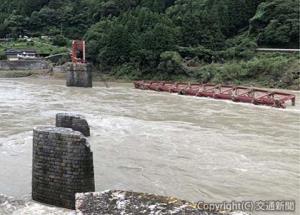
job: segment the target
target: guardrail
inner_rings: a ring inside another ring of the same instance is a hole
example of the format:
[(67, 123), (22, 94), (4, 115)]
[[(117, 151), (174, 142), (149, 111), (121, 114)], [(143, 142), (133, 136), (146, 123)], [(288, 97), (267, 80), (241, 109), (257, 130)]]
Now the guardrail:
[(292, 53), (299, 52), (300, 54), (300, 49), (289, 49), (273, 48), (257, 48), (256, 51), (261, 52), (283, 52)]

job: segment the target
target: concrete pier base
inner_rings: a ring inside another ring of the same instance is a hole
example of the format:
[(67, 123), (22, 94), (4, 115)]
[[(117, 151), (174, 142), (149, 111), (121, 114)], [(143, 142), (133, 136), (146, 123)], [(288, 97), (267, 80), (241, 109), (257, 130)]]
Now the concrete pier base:
[(79, 132), (69, 128), (47, 127), (34, 128), (33, 135), (33, 149), (32, 192), (32, 199), (39, 202), (61, 207), (72, 209), (75, 209), (75, 194), (79, 192), (91, 192), (95, 191), (93, 160), (93, 154), (86, 138)]
[(82, 87), (91, 88), (92, 86), (92, 72), (91, 65), (89, 64), (82, 64), (78, 63), (78, 64), (73, 63), (69, 63), (67, 66), (67, 72), (66, 70), (67, 75), (66, 79), (67, 79), (66, 85), (70, 87)]

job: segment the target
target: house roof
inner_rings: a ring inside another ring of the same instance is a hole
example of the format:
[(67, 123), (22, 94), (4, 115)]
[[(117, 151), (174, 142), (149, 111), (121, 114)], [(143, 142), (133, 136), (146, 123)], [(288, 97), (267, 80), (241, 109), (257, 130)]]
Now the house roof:
[(38, 53), (34, 50), (30, 49), (7, 49), (5, 52), (6, 55), (10, 55), (23, 54), (25, 52), (27, 54), (34, 54)]

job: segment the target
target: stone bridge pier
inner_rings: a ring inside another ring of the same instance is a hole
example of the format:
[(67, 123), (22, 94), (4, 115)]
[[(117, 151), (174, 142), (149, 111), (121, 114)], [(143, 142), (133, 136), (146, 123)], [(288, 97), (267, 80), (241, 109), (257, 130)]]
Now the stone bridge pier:
[(61, 207), (72, 209), (75, 209), (75, 194), (79, 192), (92, 192), (95, 190), (93, 159), (93, 154), (90, 148), (90, 144), (84, 135), (79, 131), (72, 130), (72, 125), (79, 130), (82, 126), (87, 124), (84, 119), (80, 119), (80, 115), (60, 114), (57, 117), (58, 123), (61, 127), (38, 127), (33, 130), (33, 142), (32, 187), (32, 199), (39, 202)]
[(69, 63), (67, 66), (67, 75), (66, 79), (67, 79), (66, 85), (70, 87), (80, 87), (91, 88), (92, 86), (92, 69), (90, 64), (74, 63)]

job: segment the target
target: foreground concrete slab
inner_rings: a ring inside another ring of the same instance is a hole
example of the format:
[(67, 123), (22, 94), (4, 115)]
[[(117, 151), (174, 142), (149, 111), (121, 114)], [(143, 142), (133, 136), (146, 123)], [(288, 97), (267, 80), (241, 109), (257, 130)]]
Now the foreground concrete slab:
[(109, 191), (90, 193), (76, 193), (76, 209), (77, 215), (90, 215), (94, 214), (117, 215), (134, 215), (138, 214), (143, 215), (155, 214), (160, 215), (171, 215), (169, 214), (178, 215), (229, 215), (242, 215), (246, 213), (232, 213), (224, 211), (211, 211), (209, 212), (198, 208), (197, 204), (175, 198), (143, 193), (131, 192), (116, 190)]

